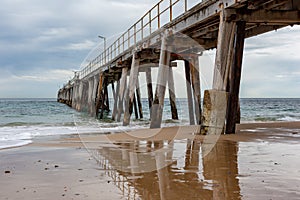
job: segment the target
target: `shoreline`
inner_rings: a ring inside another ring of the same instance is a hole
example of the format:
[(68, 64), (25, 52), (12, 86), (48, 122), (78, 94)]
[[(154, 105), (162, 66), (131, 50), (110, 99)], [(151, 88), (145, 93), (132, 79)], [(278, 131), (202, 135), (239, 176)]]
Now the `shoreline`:
[[(281, 128), (286, 128), (288, 127), (294, 129), (300, 129), (300, 121), (271, 121), (269, 122), (248, 122), (239, 124), (238, 123), (236, 128), (237, 132), (236, 134), (226, 134), (229, 136), (244, 134), (248, 132), (249, 134), (257, 132), (257, 133), (261, 132), (262, 134), (262, 131), (257, 129), (265, 129), (270, 128), (268, 129)], [(41, 141), (46, 141), (59, 140), (59, 138), (69, 138), (76, 137), (81, 134), (84, 138), (85, 135), (106, 135), (122, 133), (121, 130), (120, 132), (104, 133), (91, 132), (79, 133), (64, 134), (58, 135), (36, 136), (33, 138), (29, 140), (21, 140), (24, 141), (28, 141), (28, 144), (12, 146), (10, 147), (0, 148), (0, 151), (8, 149), (10, 149), (33, 145), (35, 145), (35, 143), (39, 143)], [(141, 128), (139, 129), (135, 129), (127, 131), (122, 131), (125, 132), (135, 132), (139, 133), (142, 130), (146, 130), (149, 128)], [(190, 127), (190, 125), (185, 125), (183, 126), (162, 127), (161, 129), (165, 129), (185, 127)]]
[[(298, 153), (300, 149), (300, 122), (278, 122), (273, 123), (255, 123), (238, 125), (238, 134), (220, 136), (215, 144), (211, 147), (209, 142), (205, 145), (206, 136), (193, 136), (194, 127), (169, 127), (153, 133), (149, 138), (150, 131), (136, 130), (125, 133), (115, 133), (110, 135), (82, 134), (47, 136), (34, 139), (33, 143), (25, 146), (5, 149), (0, 150), (0, 182), (2, 186), (0, 193), (0, 199), (100, 199), (132, 199), (136, 198), (145, 199), (178, 199), (182, 198), (223, 199), (297, 199), (300, 194), (300, 173), (299, 169), (300, 161)], [(139, 152), (144, 156), (136, 158), (129, 162), (133, 156), (132, 152)], [(164, 168), (156, 168), (159, 162), (166, 163)], [(136, 167), (132, 167), (133, 161), (138, 162)], [(118, 160), (124, 156), (125, 160)], [(171, 159), (163, 156), (172, 156)], [(211, 149), (206, 153), (207, 147)], [(156, 154), (160, 151), (164, 154)], [(175, 139), (173, 143), (169, 142)]]

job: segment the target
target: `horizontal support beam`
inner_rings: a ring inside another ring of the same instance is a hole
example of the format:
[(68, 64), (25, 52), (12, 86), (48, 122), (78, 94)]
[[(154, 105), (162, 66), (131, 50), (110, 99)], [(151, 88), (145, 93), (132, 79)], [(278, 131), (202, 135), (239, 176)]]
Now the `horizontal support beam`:
[(293, 11), (269, 11), (265, 10), (251, 11), (247, 10), (246, 13), (235, 13), (235, 14), (230, 11), (229, 12), (230, 14), (226, 16), (226, 21), (245, 21), (248, 23), (258, 23), (269, 24), (267, 23), (276, 24), (296, 24), (300, 23), (300, 12), (299, 10)]
[(274, 26), (260, 25), (262, 26), (257, 26), (248, 30), (246, 30), (245, 38), (247, 38), (259, 35), (260, 34), (268, 32), (273, 30), (277, 30), (284, 27), (284, 26), (275, 25), (277, 26), (272, 25)]

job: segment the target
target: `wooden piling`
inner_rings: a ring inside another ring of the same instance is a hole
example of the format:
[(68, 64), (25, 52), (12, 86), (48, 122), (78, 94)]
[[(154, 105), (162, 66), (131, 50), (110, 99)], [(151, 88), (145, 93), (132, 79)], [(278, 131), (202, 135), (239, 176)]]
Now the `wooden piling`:
[(106, 85), (104, 89), (105, 101), (105, 106), (106, 104), (105, 109), (105, 110), (109, 112), (110, 110), (110, 105), (108, 91), (108, 82), (106, 82)]
[(225, 19), (225, 12), (224, 5), (222, 5), (223, 9), (220, 13), (220, 22), (219, 27), (218, 40), (216, 52), (216, 55), (214, 71), (213, 85), (213, 89), (217, 90), (226, 91), (227, 84), (229, 73), (229, 69), (227, 69), (231, 66), (227, 63), (230, 62), (230, 58), (232, 54), (232, 44), (234, 37), (234, 27), (235, 23), (233, 22), (226, 22)]
[(129, 125), (130, 121), (130, 115), (131, 117), (129, 110), (132, 106), (134, 98), (135, 90), (138, 76), (139, 70), (139, 59), (136, 59), (136, 57), (135, 53), (133, 53), (132, 62), (130, 73), (128, 88), (126, 94), (127, 101), (125, 101), (125, 109), (123, 123), (124, 126)]
[(108, 91), (107, 86), (108, 88), (108, 83), (106, 79), (104, 77), (103, 84), (103, 92), (101, 92), (102, 94), (101, 102), (101, 106), (100, 119), (103, 119), (104, 111), (106, 111), (104, 110), (109, 111), (109, 106)]
[(146, 81), (147, 85), (148, 99), (149, 108), (150, 116), (150, 120), (152, 115), (151, 113), (152, 113), (153, 97), (153, 92), (152, 81), (151, 68), (148, 68), (146, 71)]
[(122, 73), (120, 83), (119, 98), (118, 107), (117, 111), (118, 109), (117, 121), (120, 122), (121, 120), (121, 116), (123, 111), (123, 107), (124, 95), (127, 83), (127, 77), (128, 69), (129, 68), (125, 67), (122, 69)]
[(226, 124), (226, 133), (235, 133), (236, 126), (236, 122), (239, 121), (239, 117), (238, 113), (239, 109), (239, 93), (241, 76), (242, 66), (243, 52), (244, 48), (245, 28), (246, 23), (242, 21), (238, 22), (237, 21), (236, 28), (235, 41), (232, 66), (231, 66), (230, 70), (229, 97)]
[(156, 90), (155, 95), (154, 101), (152, 107), (152, 114), (151, 119), (150, 128), (160, 128), (161, 126), (163, 109), (164, 105), (164, 101), (166, 85), (168, 78), (169, 73), (170, 53), (167, 49), (167, 42), (165, 37), (162, 39), (160, 56), (158, 73)]
[(168, 84), (169, 92), (169, 97), (171, 109), (172, 118), (173, 120), (177, 120), (179, 119), (178, 116), (177, 108), (176, 103), (176, 96), (174, 82), (173, 70), (171, 66), (171, 64), (170, 63), (169, 72)]
[(136, 89), (136, 96), (138, 107), (139, 114), (139, 118), (142, 119), (143, 117), (142, 103), (141, 99), (140, 86), (139, 82), (139, 78), (137, 76)]
[[(139, 117), (138, 108), (137, 104), (136, 95), (134, 95), (133, 102), (133, 106), (135, 115), (135, 119), (138, 119)], [(132, 106), (130, 109), (130, 115), (132, 115)]]
[[(220, 13), (220, 21), (219, 26), (218, 41), (216, 53), (215, 65), (214, 69), (213, 88), (217, 98), (223, 97), (222, 92), (226, 92), (228, 89), (229, 74), (231, 66), (233, 55), (233, 51), (235, 35), (235, 30), (236, 22), (230, 22), (226, 21), (226, 12), (222, 4), (222, 10)], [(218, 126), (223, 122), (223, 131), (226, 119), (226, 112), (221, 112), (217, 115), (213, 114), (222, 108), (215, 111), (208, 108), (204, 108), (208, 112), (213, 112), (207, 115), (213, 116), (216, 125), (210, 124), (211, 127)], [(228, 97), (223, 99), (227, 101), (222, 104), (227, 110), (228, 102)], [(208, 107), (208, 104), (203, 105)], [(221, 97), (218, 97), (220, 93)], [(225, 114), (225, 116), (222, 115)], [(203, 114), (206, 115), (208, 114)], [(207, 125), (202, 125), (205, 126)]]
[(102, 73), (100, 73), (99, 78), (98, 90), (97, 94), (96, 105), (96, 116), (97, 118), (99, 114), (99, 110), (101, 105), (100, 99), (101, 101), (103, 86), (104, 74)]
[(192, 79), (192, 85), (194, 97), (194, 103), (196, 120), (196, 124), (199, 125), (201, 124), (201, 114), (202, 116), (201, 107), (201, 93), (200, 80), (200, 76), (199, 57), (197, 56), (195, 57), (190, 59), (190, 67)]
[(189, 117), (190, 125), (194, 125), (195, 123), (194, 115), (193, 100), (192, 96), (191, 81), (190, 63), (190, 62), (186, 60), (184, 61), (185, 67), (185, 73), (186, 83), (187, 95), (188, 103)]
[(110, 106), (108, 92), (108, 82), (106, 82), (104, 89), (105, 103), (105, 109), (106, 111), (110, 111)]
[(116, 94), (114, 82), (113, 80), (111, 83), (112, 92), (114, 101), (116, 100), (116, 96), (118, 96)]
[(94, 76), (93, 80), (94, 79), (93, 83), (94, 81), (92, 96), (92, 106), (91, 111), (92, 109), (91, 116), (96, 116), (96, 107), (97, 95), (99, 82), (98, 84), (99, 79), (98, 81), (98, 76)]
[(118, 106), (119, 95), (120, 87), (120, 81), (121, 80), (117, 81), (116, 92), (114, 103), (112, 116), (112, 120), (115, 120), (117, 112)]

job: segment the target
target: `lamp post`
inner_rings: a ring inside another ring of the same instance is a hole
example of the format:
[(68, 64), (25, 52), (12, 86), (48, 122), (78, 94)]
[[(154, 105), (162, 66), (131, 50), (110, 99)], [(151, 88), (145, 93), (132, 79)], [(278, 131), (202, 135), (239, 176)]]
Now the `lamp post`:
[(100, 36), (98, 36), (99, 38), (104, 40), (104, 61), (106, 64), (106, 37), (98, 35)]

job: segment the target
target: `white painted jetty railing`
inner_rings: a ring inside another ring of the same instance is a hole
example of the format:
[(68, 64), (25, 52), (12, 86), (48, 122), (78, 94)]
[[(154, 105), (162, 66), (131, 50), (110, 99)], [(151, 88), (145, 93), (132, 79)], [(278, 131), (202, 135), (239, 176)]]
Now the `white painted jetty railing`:
[(207, 0), (161, 0), (153, 7), (141, 18), (107, 48), (98, 56), (90, 62), (84, 69), (79, 72), (79, 80), (85, 77), (92, 72), (101, 68), (105, 66), (109, 63), (116, 57), (135, 45), (162, 27), (187, 11), (196, 5)]

